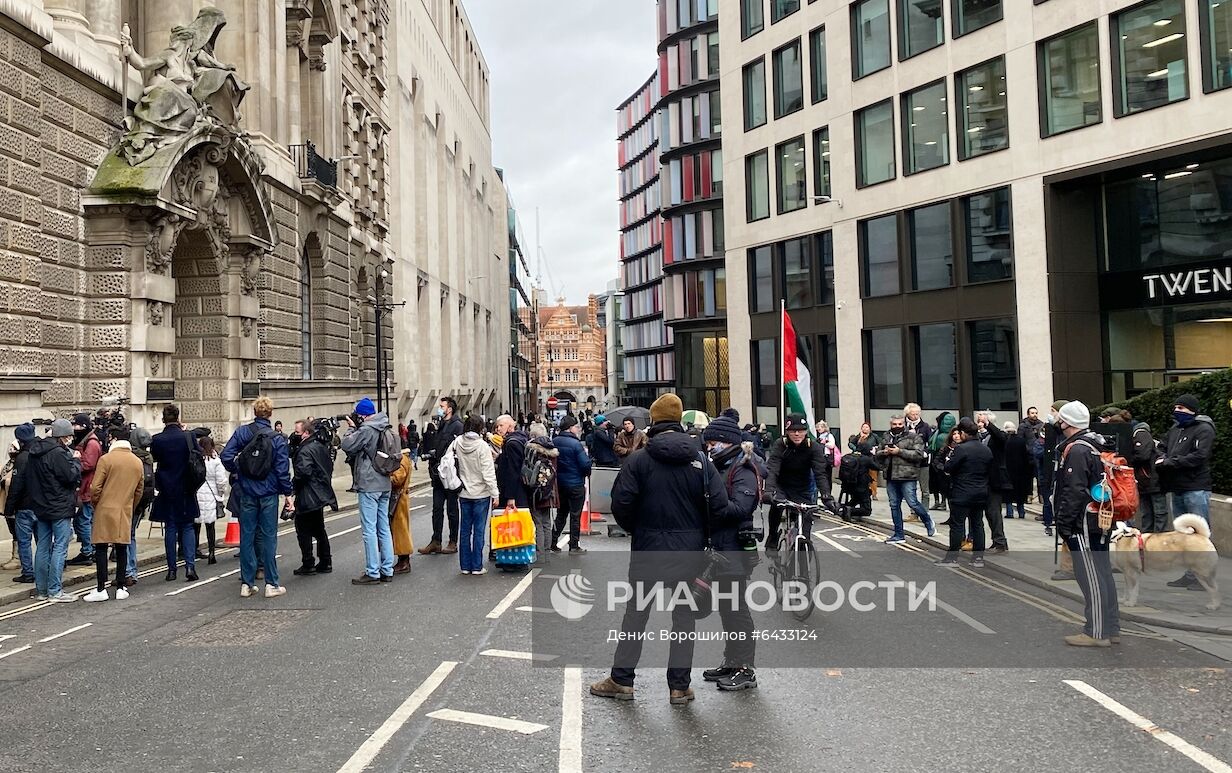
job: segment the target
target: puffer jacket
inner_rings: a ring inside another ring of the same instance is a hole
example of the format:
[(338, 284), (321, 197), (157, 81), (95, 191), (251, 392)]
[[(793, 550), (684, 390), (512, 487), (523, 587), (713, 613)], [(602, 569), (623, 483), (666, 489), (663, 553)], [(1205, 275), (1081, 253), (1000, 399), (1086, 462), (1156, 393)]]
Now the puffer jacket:
[(1097, 450), (1102, 446), (1102, 438), (1086, 430), (1063, 440), (1057, 448), (1058, 466), (1056, 474), (1053, 507), (1054, 520), (1059, 535), (1063, 538), (1080, 533), (1083, 529), (1085, 516), (1088, 533), (1098, 532), (1098, 513), (1091, 513), (1088, 506), (1093, 502), (1090, 491), (1092, 485), (1100, 479), (1104, 471), (1103, 463)]
[(560, 453), (558, 464), (558, 483), (561, 488), (579, 488), (585, 485), (585, 481), (591, 474), (591, 460), (580, 440), (571, 432), (564, 432), (553, 438), (553, 444)]
[(347, 456), (347, 462), (352, 466), (353, 484), (356, 491), (364, 493), (384, 493), (393, 490), (389, 477), (375, 470), (372, 460), (376, 455), (378, 446), (379, 434), (391, 426), (387, 415), (383, 412), (378, 412), (364, 420), (360, 427), (350, 429), (342, 439), (341, 448)]
[(49, 437), (39, 437), (30, 443), (28, 463), (25, 473), (25, 502), (40, 521), (51, 522), (73, 518), (76, 511), (78, 489), (81, 481), (81, 465), (69, 449), (56, 439)]
[[(922, 464), (927, 458), (924, 441), (917, 433), (905, 429), (900, 435), (888, 432), (882, 436), (881, 443), (876, 452), (876, 458), (886, 473), (886, 481), (918, 481)], [(886, 448), (892, 445), (896, 446), (901, 453), (895, 455), (887, 453)]]
[(744, 442), (738, 446), (733, 446), (711, 459), (724, 482), (728, 497), (728, 507), (724, 512), (713, 517), (711, 523), (711, 542), (714, 549), (721, 551), (740, 551), (741, 547), (737, 537), (740, 530), (753, 528), (753, 514), (759, 506), (758, 494), (760, 474), (755, 459), (752, 442)]
[(459, 475), (463, 484), (459, 494), (462, 499), (479, 500), (497, 498), (499, 491), (492, 447), (477, 433), (467, 432), (457, 439), (453, 445)]
[(1194, 421), (1185, 427), (1174, 424), (1165, 437), (1163, 457), (1157, 466), (1164, 492), (1209, 491), (1213, 488), (1210, 461), (1216, 436), (1214, 424), (1210, 416), (1198, 415)]
[(195, 522), (208, 524), (213, 523), (217, 520), (217, 503), (225, 503), (229, 476), (222, 464), (220, 457), (216, 456), (205, 457), (206, 473), (206, 480), (196, 492), (199, 514)]
[(328, 507), (337, 509), (337, 499), (332, 485), (333, 469), (327, 437), (315, 434), (301, 442), (293, 456), (295, 500), (296, 512), (311, 512)]
[(798, 445), (792, 444), (788, 438), (784, 437), (774, 441), (770, 447), (765, 488), (766, 499), (771, 500), (780, 497), (799, 503), (816, 503), (815, 492), (820, 481), (823, 488), (830, 479), (830, 461), (822, 444), (807, 437)]

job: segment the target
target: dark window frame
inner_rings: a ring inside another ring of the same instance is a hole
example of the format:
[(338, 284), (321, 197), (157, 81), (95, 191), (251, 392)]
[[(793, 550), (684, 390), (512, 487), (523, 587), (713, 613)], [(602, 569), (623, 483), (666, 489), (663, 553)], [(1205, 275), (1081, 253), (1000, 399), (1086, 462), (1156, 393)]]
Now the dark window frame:
[(962, 17), (962, 4), (963, 0), (951, 0), (951, 32), (952, 38), (956, 40), (960, 38), (974, 33), (992, 26), (1004, 20), (1004, 0), (998, 0), (997, 6), (999, 13), (997, 17), (975, 28), (964, 30), (960, 29), (960, 20)]
[(871, 109), (889, 105), (891, 112), (890, 124), (891, 132), (895, 131), (893, 116), (896, 99), (892, 96), (853, 111), (854, 134), (855, 138), (854, 156), (856, 169), (856, 186), (858, 190), (872, 187), (893, 181), (898, 178), (898, 164), (896, 143), (898, 138), (892, 137), (890, 142), (891, 152), (894, 156), (892, 174), (886, 179), (870, 183), (865, 181), (863, 173), (864, 138), (861, 126), (861, 116)]
[[(746, 202), (746, 222), (749, 223), (762, 221), (770, 218), (773, 211), (769, 201), (770, 188), (769, 179), (770, 172), (769, 157), (769, 148), (746, 154), (744, 170), (745, 174)], [(766, 213), (765, 217), (752, 217), (753, 187), (750, 183), (750, 163), (756, 156), (766, 156), (766, 188), (767, 192)]]
[[(743, 109), (742, 124), (746, 133), (766, 125), (770, 119), (770, 113), (766, 89), (766, 57), (763, 55), (746, 63), (742, 68), (742, 93)], [(764, 119), (759, 123), (750, 125), (749, 121), (750, 109), (748, 82), (748, 75), (750, 70), (760, 64), (761, 69), (761, 84)]]
[(891, 22), (892, 14), (889, 5), (889, 0), (885, 0), (887, 8), (888, 33), (890, 37), (886, 44), (887, 50), (887, 63), (883, 66), (864, 73), (860, 73), (860, 57), (856, 55), (860, 48), (857, 39), (858, 30), (857, 15), (857, 9), (863, 2), (874, 2), (878, 0), (854, 0), (849, 8), (849, 21), (851, 56), (852, 80), (853, 82), (890, 68), (892, 64), (894, 47), (893, 42), (893, 26)]
[[(903, 211), (902, 223), (906, 236), (906, 253), (910, 278), (908, 285), (901, 291), (905, 294), (925, 293), (943, 290), (951, 290), (960, 286), (960, 278), (958, 272), (959, 255), (954, 235), (955, 205), (956, 199), (946, 199), (910, 208)], [(920, 211), (945, 206), (949, 225), (950, 271), (951, 277), (949, 285), (938, 287), (918, 288), (917, 251), (915, 232), (915, 215)], [(900, 244), (900, 260), (904, 250)]]
[[(1013, 210), (1013, 191), (1011, 185), (1007, 184), (974, 192), (957, 198), (958, 210), (957, 215), (960, 220), (961, 230), (961, 241), (957, 242), (962, 249), (962, 285), (967, 286), (980, 286), (1015, 280), (1017, 259)], [(972, 280), (972, 253), (970, 227), (970, 200), (977, 196), (992, 195), (1002, 190), (1007, 191), (1007, 201), (1011, 259), (1009, 276), (991, 279)], [(957, 254), (955, 260), (957, 265)]]
[[(899, 410), (906, 401), (908, 388), (907, 377), (907, 369), (905, 359), (909, 351), (907, 338), (903, 326), (895, 325), (881, 327), (867, 328), (862, 331), (862, 339), (865, 368), (866, 402), (869, 410)], [(874, 332), (897, 331), (899, 338), (899, 351), (898, 366), (900, 370), (900, 380), (904, 400), (888, 400), (886, 405), (879, 404), (874, 395), (876, 385), (874, 380), (875, 364), (873, 341)]]
[(975, 326), (981, 323), (1007, 321), (1013, 337), (1013, 355), (1016, 390), (1015, 400), (1021, 407), (1022, 399), (1022, 380), (1021, 363), (1022, 359), (1021, 342), (1017, 313), (1005, 316), (981, 317), (961, 320), (966, 339), (965, 354), (968, 359), (969, 372), (968, 376), (971, 398), (977, 411), (991, 408), (995, 411), (1004, 410), (980, 402), (980, 385), (981, 377), (977, 367)]
[(740, 19), (742, 40), (746, 40), (765, 30), (765, 0), (755, 0), (756, 3), (761, 6), (762, 10), (761, 19), (756, 29), (751, 29), (748, 24), (747, 12), (748, 0), (741, 0)]
[[(817, 272), (819, 256), (814, 255), (812, 234), (785, 239), (774, 243), (772, 249), (774, 265), (777, 270), (777, 278), (781, 283), (783, 297), (786, 309), (790, 311), (799, 311), (817, 306), (817, 284), (811, 279)], [(792, 242), (800, 242), (800, 249), (805, 269), (805, 279), (808, 286), (808, 303), (796, 306), (791, 305), (788, 296), (788, 279), (786, 253), (787, 245)]]
[(1047, 90), (1050, 86), (1050, 73), (1047, 66), (1047, 51), (1050, 44), (1063, 38), (1091, 29), (1095, 31), (1095, 50), (1099, 52), (1099, 20), (1095, 19), (1075, 26), (1038, 41), (1036, 46), (1037, 92), (1037, 106), (1039, 113), (1039, 128), (1041, 140), (1055, 137), (1099, 125), (1103, 123), (1103, 97), (1102, 64), (1097, 58), (1096, 82), (1100, 85), (1099, 92), (1097, 120), (1057, 131), (1049, 131), (1049, 120)]
[[(1005, 65), (1005, 54), (1000, 54), (984, 61), (963, 69), (955, 73), (953, 86), (956, 98), (955, 121), (955, 135), (958, 159), (960, 163), (968, 160), (990, 155), (1010, 148), (1010, 132), (1008, 91), (1009, 89), (1008, 72)], [(970, 72), (992, 64), (999, 60), (1002, 62), (1003, 71), (1006, 75), (1006, 100), (1005, 104), (1006, 120), (1006, 142), (1003, 147), (972, 154), (966, 153), (966, 136), (969, 128), (965, 126), (966, 108), (966, 87), (962, 81), (963, 76)]]
[[(829, 157), (822, 157), (822, 150), (819, 144), (819, 137), (824, 131), (828, 145), (829, 141), (829, 124), (813, 130), (811, 134), (813, 161), (812, 167), (814, 176), (813, 191), (813, 196), (832, 196), (832, 166)], [(823, 164), (830, 173), (823, 175)], [(825, 189), (821, 190), (824, 182)]]
[(802, 6), (800, 0), (796, 0), (796, 7), (792, 10), (780, 16), (776, 16), (777, 0), (770, 0), (770, 10), (771, 26), (791, 16), (800, 11)]
[[(750, 315), (774, 313), (774, 302), (782, 294), (779, 290), (776, 267), (776, 257), (773, 245), (760, 245), (746, 249), (746, 258), (748, 266), (749, 296), (748, 306)], [(764, 249), (769, 256), (769, 273), (771, 289), (770, 310), (758, 310), (759, 297), (757, 293), (758, 280), (757, 263), (757, 253)]]
[(962, 400), (960, 354), (961, 347), (960, 336), (960, 322), (956, 320), (919, 323), (908, 326), (908, 334), (911, 347), (911, 356), (915, 380), (914, 395), (921, 404), (945, 407), (943, 402), (923, 393), (925, 380), (924, 375), (924, 358), (921, 353), (920, 330), (924, 328), (948, 326), (952, 334), (952, 348), (954, 360), (954, 383), (953, 387), (954, 399), (951, 407), (958, 407)]
[[(1190, 83), (1191, 69), (1187, 47), (1184, 59), (1186, 70), (1184, 79), (1185, 95), (1178, 99), (1131, 111), (1125, 109), (1123, 102), (1125, 89), (1123, 84), (1120, 20), (1123, 16), (1160, 0), (1144, 0), (1136, 4), (1111, 13), (1108, 18), (1109, 40), (1111, 59), (1110, 63), (1111, 77), (1113, 117), (1117, 119), (1138, 115), (1187, 101), (1193, 96)], [(1182, 19), (1186, 24), (1186, 31), (1183, 35), (1189, 35), (1188, 20), (1186, 10), (1188, 3), (1184, 0), (1178, 0)]]
[(903, 62), (945, 45), (945, 36), (944, 13), (942, 17), (941, 32), (940, 39), (928, 46), (913, 53), (909, 52), (907, 48), (910, 38), (904, 31), (909, 28), (906, 19), (907, 0), (894, 0), (896, 8), (895, 20), (897, 27), (897, 49), (898, 61)]
[[(828, 99), (828, 62), (826, 54), (828, 50), (828, 44), (826, 26), (823, 24), (809, 31), (808, 35), (809, 47), (809, 87), (811, 104), (818, 104)], [(822, 44), (822, 50), (821, 97), (817, 96), (817, 84), (816, 53), (813, 42), (819, 33)]]
[[(874, 298), (890, 298), (904, 294), (902, 276), (902, 252), (903, 211), (897, 211), (867, 218), (857, 222), (857, 258), (860, 275), (860, 296), (862, 300)], [(870, 276), (868, 256), (868, 223), (892, 217), (894, 223), (895, 243), (895, 265), (898, 277), (896, 289), (892, 292), (873, 295), (869, 290)]]
[[(1199, 41), (1201, 61), (1201, 81), (1203, 93), (1208, 94), (1215, 93), (1232, 88), (1232, 77), (1227, 86), (1215, 86), (1213, 72), (1215, 63), (1210, 59), (1213, 42), (1213, 32), (1211, 28), (1210, 13), (1212, 0), (1198, 0), (1198, 15)], [(1227, 4), (1227, 0), (1222, 1)]]
[[(911, 169), (913, 155), (911, 151), (911, 139), (910, 124), (912, 120), (914, 111), (910, 106), (909, 100), (912, 95), (940, 85), (945, 92), (947, 111), (954, 100), (949, 96), (947, 79), (943, 77), (904, 92), (899, 97), (899, 127), (903, 165), (902, 176), (907, 177), (942, 168), (949, 166), (951, 162), (949, 148), (950, 137), (945, 137), (945, 161), (940, 164), (920, 169)], [(942, 122), (948, 136), (948, 118)]]
[[(805, 108), (805, 91), (803, 50), (802, 39), (798, 37), (793, 40), (773, 50), (771, 54), (771, 81), (773, 85), (773, 114), (775, 121), (799, 112)], [(796, 59), (799, 72), (800, 96), (800, 106), (787, 112), (782, 111), (781, 103), (780, 74), (780, 55), (787, 50), (794, 47), (796, 51)]]
[[(774, 146), (775, 156), (775, 206), (777, 215), (782, 215), (807, 209), (809, 204), (808, 182), (807, 143), (807, 135), (803, 134), (778, 143)], [(800, 206), (789, 209), (784, 209), (783, 184), (783, 157), (781, 151), (785, 146), (799, 142), (803, 158), (802, 165), (802, 171), (805, 181), (803, 202)]]

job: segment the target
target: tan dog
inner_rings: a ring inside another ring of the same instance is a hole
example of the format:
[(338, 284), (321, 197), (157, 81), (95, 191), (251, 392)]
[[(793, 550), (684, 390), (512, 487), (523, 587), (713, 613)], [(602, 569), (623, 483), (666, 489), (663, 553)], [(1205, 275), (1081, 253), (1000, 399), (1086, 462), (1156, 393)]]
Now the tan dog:
[(1123, 602), (1126, 606), (1135, 606), (1137, 602), (1139, 575), (1177, 567), (1192, 571), (1211, 598), (1205, 609), (1213, 611), (1220, 607), (1220, 599), (1215, 576), (1219, 557), (1210, 538), (1210, 526), (1198, 515), (1184, 514), (1174, 520), (1174, 531), (1144, 534), (1120, 521), (1112, 536), (1113, 564), (1120, 569), (1126, 580), (1126, 597)]

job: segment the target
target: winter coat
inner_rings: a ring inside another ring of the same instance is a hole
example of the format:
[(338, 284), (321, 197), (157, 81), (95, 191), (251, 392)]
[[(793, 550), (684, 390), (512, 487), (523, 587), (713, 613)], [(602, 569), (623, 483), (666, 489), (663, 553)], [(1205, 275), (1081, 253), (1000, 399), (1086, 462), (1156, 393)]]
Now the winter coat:
[(738, 536), (741, 529), (751, 529), (753, 525), (753, 515), (759, 506), (758, 487), (759, 474), (751, 441), (730, 448), (712, 459), (718, 473), (723, 478), (728, 498), (728, 507), (721, 513), (715, 513), (711, 520), (711, 542), (714, 549), (720, 551), (742, 551)]
[(947, 411), (938, 416), (937, 428), (933, 433), (928, 443), (930, 453), (935, 456), (947, 445), (950, 435), (957, 424), (957, 420), (955, 416)]
[(95, 545), (122, 544), (126, 545), (130, 542), (133, 513), (141, 499), (144, 488), (144, 470), (141, 460), (131, 451), (131, 446), (128, 441), (114, 440), (108, 452), (101, 457), (94, 471), (89, 495), (94, 507), (91, 541)]
[(199, 515), (195, 522), (207, 524), (213, 524), (217, 519), (218, 503), (225, 503), (227, 499), (227, 488), (229, 476), (218, 456), (205, 457), (206, 471), (206, 480), (196, 493)]
[[(190, 448), (196, 449), (196, 441), (192, 434), (184, 430), (177, 424), (170, 424), (152, 438), (150, 452), (157, 465), (155, 478), (157, 491), (151, 510), (150, 517), (152, 521), (177, 525), (194, 522), (199, 515), (195, 490), (188, 490), (184, 483), (188, 468)], [(227, 446), (228, 450), (237, 438), (234, 434)]]
[(80, 483), (81, 471), (80, 462), (73, 457), (71, 450), (56, 439), (49, 437), (39, 437), (30, 443), (28, 465), (25, 476), (26, 490), (26, 503), (40, 521), (50, 522), (72, 518), (77, 510), (77, 493)]
[(644, 432), (635, 428), (631, 433), (622, 429), (616, 436), (614, 443), (614, 450), (622, 462), (632, 453), (645, 447), (647, 442), (646, 436)]
[(349, 429), (342, 439), (341, 448), (347, 456), (347, 462), (352, 468), (353, 488), (360, 493), (384, 493), (392, 490), (389, 476), (382, 474), (374, 468), (372, 460), (376, 457), (380, 434), (390, 427), (389, 419), (384, 412), (379, 412), (367, 417), (359, 427)]
[(522, 484), (521, 473), (527, 450), (527, 445), (530, 439), (526, 433), (516, 429), (504, 438), (501, 451), (495, 462), (500, 505), (504, 507), (511, 499), (517, 508), (527, 508), (529, 502), (527, 498), (525, 488)]
[[(139, 521), (143, 518), (146, 511), (151, 505), (156, 494), (155, 479), (155, 462), (149, 450), (149, 445), (152, 439), (147, 430), (138, 428), (134, 430), (130, 439), (130, 445), (134, 454), (142, 462), (145, 481), (144, 490), (140, 501), (133, 516)], [(137, 444), (140, 433), (144, 433), (144, 446)]]
[(561, 489), (574, 489), (584, 487), (586, 479), (590, 476), (592, 464), (580, 440), (570, 432), (565, 432), (556, 436), (553, 440), (554, 445), (560, 453), (558, 461), (558, 484)]
[(293, 484), (296, 512), (312, 512), (326, 508), (337, 508), (337, 499), (332, 483), (334, 466), (330, 456), (330, 448), (325, 438), (314, 435), (303, 440), (294, 453), (292, 462), (294, 474)]
[(977, 439), (971, 438), (955, 446), (945, 463), (945, 472), (949, 476), (950, 486), (948, 500), (951, 504), (963, 507), (984, 506), (988, 502), (990, 469), (993, 463), (992, 451)]
[(1038, 418), (1034, 420), (1024, 418), (1020, 423), (1017, 430), (1017, 434), (1027, 441), (1028, 449), (1032, 451), (1032, 443), (1039, 438), (1044, 426), (1044, 422)]
[(1063, 441), (1057, 448), (1058, 466), (1055, 482), (1055, 492), (1052, 506), (1056, 528), (1062, 539), (1082, 532), (1084, 516), (1089, 534), (1098, 532), (1098, 514), (1090, 512), (1088, 507), (1093, 501), (1089, 489), (1103, 476), (1104, 468), (1099, 453), (1095, 450), (1103, 445), (1099, 436), (1084, 430)]
[(812, 492), (816, 490), (819, 481), (831, 481), (830, 472), (832, 460), (828, 459), (823, 445), (808, 437), (799, 445), (793, 444), (785, 436), (771, 443), (767, 464), (767, 476), (764, 490), (768, 500), (779, 496), (796, 503), (816, 503), (816, 497)]
[(1157, 465), (1163, 490), (1169, 492), (1209, 491), (1213, 488), (1210, 461), (1216, 434), (1213, 421), (1207, 415), (1199, 415), (1186, 428), (1174, 424), (1165, 437), (1163, 457)]
[(1161, 493), (1159, 473), (1155, 461), (1160, 455), (1149, 425), (1144, 422), (1140, 422), (1134, 425), (1132, 438), (1133, 448), (1131, 463), (1134, 467), (1139, 493), (1144, 495)]
[[(918, 481), (922, 464), (927, 457), (923, 439), (913, 431), (904, 430), (901, 434), (887, 433), (882, 436), (881, 443), (876, 453), (877, 460), (886, 473), (885, 480), (890, 481)], [(899, 450), (900, 454), (889, 454), (886, 449), (895, 445)]]
[[(551, 440), (545, 437), (537, 437), (531, 439), (526, 446), (526, 453), (539, 457), (551, 466), (554, 472), (558, 469), (559, 452), (553, 445)], [(548, 487), (548, 491), (542, 492), (523, 486), (523, 490), (527, 501), (532, 504), (532, 509), (543, 510), (559, 507), (559, 492), (556, 483)]]
[(723, 478), (700, 450), (699, 444), (677, 422), (661, 422), (651, 426), (646, 451), (629, 456), (614, 481), (612, 492), (612, 513), (619, 526), (631, 535), (631, 551), (701, 551), (705, 546), (706, 519), (727, 512), (729, 503)]
[(620, 458), (615, 451), (615, 434), (611, 428), (597, 427), (592, 435), (593, 460), (594, 464), (607, 467), (619, 466)]
[(993, 454), (993, 464), (989, 471), (989, 492), (1005, 492), (1010, 491), (1012, 487), (1005, 460), (1005, 448), (1008, 437), (1004, 431), (993, 422), (986, 426), (987, 432), (981, 439)]
[(463, 484), (459, 494), (461, 498), (472, 500), (488, 500), (496, 498), (499, 493), (492, 448), (480, 435), (469, 431), (456, 440), (453, 445), (459, 475)]
[(32, 441), (23, 444), (19, 444), (17, 453), (11, 457), (12, 474), (7, 484), (3, 515), (7, 518), (13, 518), (19, 510), (32, 510), (28, 503), (28, 489), (25, 477), (25, 472), (29, 463), (29, 449)]
[(1034, 460), (1031, 455), (1027, 439), (1021, 435), (1017, 434), (1007, 437), (1005, 449), (1005, 464), (1012, 493), (1010, 500), (1014, 503), (1025, 503), (1031, 492), (1031, 483), (1035, 476)]
[(430, 450), (426, 443), (427, 438), (425, 434), (425, 445), (424, 450), (432, 451), (429, 461), (429, 473), (431, 484), (436, 488), (443, 489), (438, 472), (439, 461), (444, 456), (445, 452), (463, 432), (463, 421), (456, 415), (447, 420), (442, 420), (441, 426), (432, 434), (432, 445)]
[[(242, 496), (251, 499), (259, 499), (280, 495), (293, 495), (293, 488), (290, 468), (289, 445), (285, 436), (272, 431), (269, 419), (258, 417), (251, 423), (239, 426), (229, 439), (221, 455), (222, 462), (226, 470), (237, 475), (238, 481), (237, 486)], [(273, 460), (269, 472), (263, 480), (249, 479), (240, 474), (236, 458), (253, 439), (258, 432), (270, 432), (273, 451)]]
[(923, 451), (928, 454), (932, 437), (935, 433), (935, 429), (922, 418), (913, 425), (909, 420), (905, 422), (906, 429), (915, 433), (921, 439), (923, 446)]
[(390, 522), (394, 554), (398, 556), (409, 556), (414, 550), (409, 521), (410, 499), (409, 491), (412, 474), (412, 462), (409, 448), (402, 453), (400, 468), (389, 477), (391, 484)]
[(871, 433), (865, 438), (861, 439), (858, 433), (850, 436), (848, 440), (848, 450), (861, 453), (868, 455), (872, 455), (879, 441), (876, 433)]
[(78, 503), (91, 503), (91, 484), (98, 464), (103, 454), (102, 445), (95, 432), (91, 431), (86, 434), (81, 442), (76, 444), (75, 448), (79, 451), (82, 470), (82, 481), (79, 487), (77, 495)]

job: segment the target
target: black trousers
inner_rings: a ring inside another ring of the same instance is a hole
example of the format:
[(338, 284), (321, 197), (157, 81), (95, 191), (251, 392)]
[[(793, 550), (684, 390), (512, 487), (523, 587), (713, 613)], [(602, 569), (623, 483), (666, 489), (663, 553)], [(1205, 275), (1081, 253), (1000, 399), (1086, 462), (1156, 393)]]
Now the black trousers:
[(581, 522), (581, 514), (585, 501), (585, 486), (574, 488), (559, 487), (560, 502), (553, 528), (551, 546), (557, 546), (567, 520), (569, 527), (569, 548), (576, 548), (580, 546)]
[(325, 528), (323, 508), (310, 511), (295, 511), (294, 524), (297, 540), (302, 554), (302, 566), (307, 567), (314, 565), (313, 550), (313, 540), (316, 540), (316, 551), (322, 565), (332, 565), (332, 557), (328, 535)]
[(991, 546), (1008, 549), (1008, 542), (1005, 535), (1004, 526), (1003, 496), (1001, 490), (990, 490), (985, 510), (985, 516), (989, 525)]
[[(668, 660), (667, 679), (669, 690), (687, 690), (691, 681), (691, 673), (694, 644), (692, 637), (696, 627), (696, 614), (687, 605), (679, 604), (672, 612), (672, 631), (679, 635), (670, 643)], [(625, 635), (618, 643), (610, 676), (618, 684), (630, 687), (634, 686), (636, 667), (642, 653), (642, 640)], [(638, 610), (636, 604), (628, 604), (622, 622), (622, 631), (626, 634), (639, 634), (644, 632), (652, 609)]]
[(449, 543), (456, 543), (459, 525), (460, 511), (459, 496), (461, 491), (447, 491), (434, 483), (432, 487), (433, 500), (432, 507), (432, 542), (441, 543), (446, 512), (448, 513), (449, 533)]
[(756, 644), (753, 638), (754, 625), (751, 611), (743, 600), (748, 581), (748, 577), (726, 578), (720, 579), (724, 586), (735, 582), (738, 588), (735, 599), (725, 597), (721, 600), (718, 609), (724, 632), (731, 634), (744, 633), (744, 640), (729, 639), (725, 642), (724, 657), (725, 665), (753, 668), (754, 664)]
[(986, 548), (983, 521), (985, 513), (985, 505), (969, 506), (956, 505), (951, 501), (949, 505), (950, 512), (949, 527), (949, 542), (946, 559), (956, 559), (960, 553), (964, 534), (969, 534), (972, 544), (974, 556), (981, 556)]
[[(96, 586), (99, 591), (103, 591), (108, 580), (108, 553), (107, 546), (97, 546), (94, 555), (96, 570)], [(129, 544), (113, 544), (115, 554), (117, 587), (120, 587), (121, 581), (126, 577)]]

